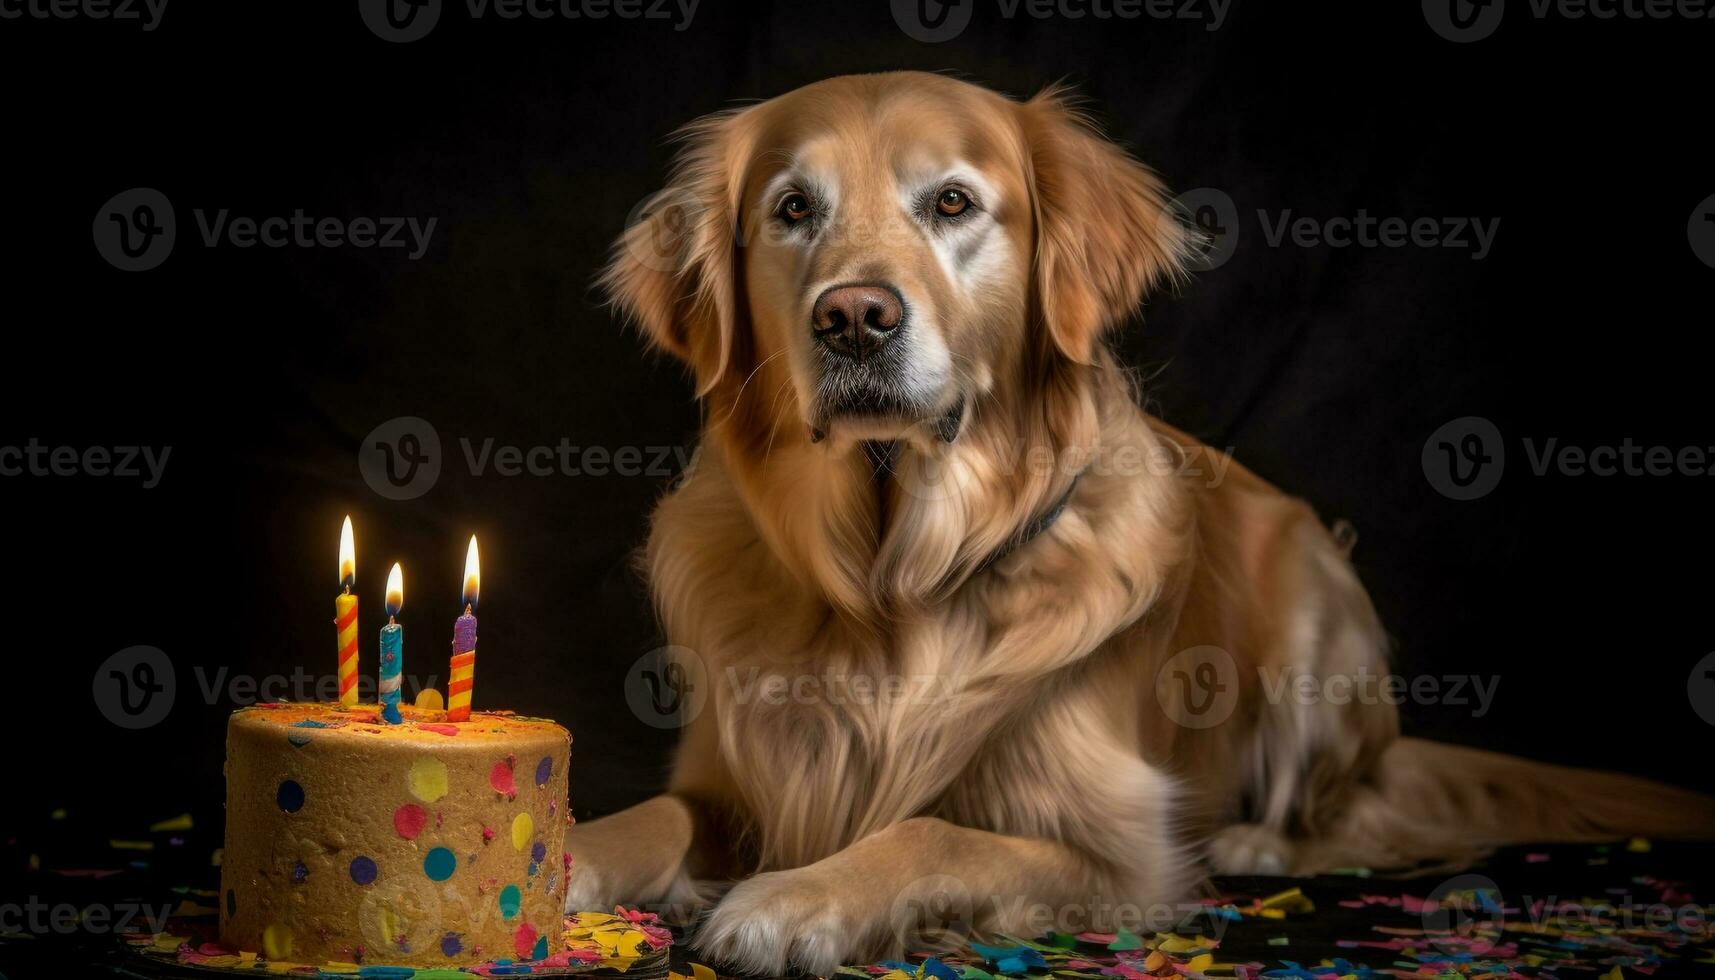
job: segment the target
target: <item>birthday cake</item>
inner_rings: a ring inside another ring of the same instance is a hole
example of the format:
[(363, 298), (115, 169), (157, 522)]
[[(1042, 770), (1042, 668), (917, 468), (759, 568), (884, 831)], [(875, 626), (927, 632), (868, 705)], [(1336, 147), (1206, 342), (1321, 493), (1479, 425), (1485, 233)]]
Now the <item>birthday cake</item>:
[(221, 944), (229, 949), (256, 952), (273, 962), (448, 966), (500, 959), (539, 960), (560, 949), (567, 870), (564, 850), (570, 735), (555, 722), (503, 713), (473, 712), (467, 721), (448, 723), (445, 712), (401, 706), (402, 724), (384, 724), (376, 705), (260, 704), (234, 712), (228, 726), (226, 832), (219, 903)]

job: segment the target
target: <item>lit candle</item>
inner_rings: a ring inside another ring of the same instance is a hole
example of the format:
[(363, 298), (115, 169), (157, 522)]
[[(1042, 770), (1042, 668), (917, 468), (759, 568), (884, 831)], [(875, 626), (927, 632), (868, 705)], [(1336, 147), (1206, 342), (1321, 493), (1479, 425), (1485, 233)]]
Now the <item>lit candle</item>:
[(336, 626), (338, 653), (339, 702), (349, 707), (358, 702), (357, 680), (358, 660), (358, 599), (350, 591), (355, 582), (355, 562), (353, 530), (351, 520), (347, 515), (342, 526), (339, 548), (339, 574), (342, 591), (336, 598)]
[(389, 622), (380, 631), (379, 697), (382, 719), (390, 725), (403, 722), (399, 709), (402, 663), (402, 629), (395, 619), (402, 606), (403, 596), (402, 571), (400, 564), (394, 563), (388, 577), (385, 604)]
[(477, 540), (473, 534), (468, 548), (465, 567), (463, 593), (464, 611), (455, 622), (449, 678), (448, 721), (456, 722), (467, 721), (470, 717), (478, 623), (474, 611), (478, 603), (480, 576)]

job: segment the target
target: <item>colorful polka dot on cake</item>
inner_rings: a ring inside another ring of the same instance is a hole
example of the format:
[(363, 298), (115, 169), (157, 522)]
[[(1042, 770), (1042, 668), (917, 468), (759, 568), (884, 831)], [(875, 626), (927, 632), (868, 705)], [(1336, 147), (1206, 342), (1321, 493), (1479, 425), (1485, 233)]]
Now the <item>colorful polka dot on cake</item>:
[(394, 816), (394, 826), (399, 836), (407, 840), (414, 840), (420, 835), (427, 823), (427, 813), (424, 808), (416, 804), (404, 804), (396, 809)]
[(517, 917), (522, 903), (522, 894), (517, 886), (509, 884), (499, 893), (499, 906), (503, 919), (510, 920)]
[(444, 763), (432, 757), (424, 757), (416, 760), (410, 768), (408, 780), (411, 794), (423, 802), (434, 802), (447, 795), (449, 787), (448, 772)]
[(546, 786), (552, 774), (552, 758), (545, 756), (538, 763), (535, 774), (535, 782), (538, 788), (542, 788)]
[(444, 955), (449, 958), (458, 956), (463, 950), (462, 938), (458, 933), (448, 932), (441, 941), (441, 950)]
[(351, 861), (349, 870), (352, 880), (360, 886), (367, 885), (373, 882), (378, 876), (378, 867), (372, 859), (366, 856), (358, 856)]
[(423, 865), (424, 872), (432, 881), (444, 881), (450, 878), (456, 869), (457, 861), (456, 857), (451, 850), (445, 847), (436, 847), (426, 854)]
[(517, 790), (515, 784), (512, 766), (506, 761), (495, 762), (490, 772), (490, 784), (495, 791), (510, 798), (516, 796)]
[(293, 938), (291, 932), (283, 925), (276, 923), (265, 927), (263, 934), (263, 953), (270, 960), (284, 960), (290, 957), (293, 946)]
[(280, 783), (277, 792), (277, 802), (280, 809), (289, 813), (295, 813), (303, 808), (305, 801), (305, 792), (302, 786), (294, 780), (288, 779)]
[(525, 922), (519, 926), (514, 935), (514, 947), (518, 957), (522, 959), (529, 958), (536, 944), (538, 936), (536, 928), (531, 923)]
[(534, 824), (533, 819), (528, 812), (521, 812), (514, 819), (511, 829), (512, 842), (515, 850), (522, 852), (530, 842), (534, 834)]

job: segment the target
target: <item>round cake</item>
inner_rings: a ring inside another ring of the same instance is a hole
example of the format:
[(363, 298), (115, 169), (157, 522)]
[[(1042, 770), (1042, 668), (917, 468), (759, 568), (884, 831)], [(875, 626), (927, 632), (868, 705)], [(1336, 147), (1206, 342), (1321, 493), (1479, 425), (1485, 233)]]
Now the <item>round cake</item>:
[(444, 712), (403, 707), (404, 724), (382, 724), (376, 705), (259, 704), (233, 713), (228, 726), (226, 828), (220, 903), (221, 942), (230, 949), (257, 952), (273, 962), (450, 965), (499, 959), (538, 960), (559, 948), (567, 870), (564, 852), (570, 735), (555, 722), (500, 713), (473, 712), (468, 721), (448, 723)]

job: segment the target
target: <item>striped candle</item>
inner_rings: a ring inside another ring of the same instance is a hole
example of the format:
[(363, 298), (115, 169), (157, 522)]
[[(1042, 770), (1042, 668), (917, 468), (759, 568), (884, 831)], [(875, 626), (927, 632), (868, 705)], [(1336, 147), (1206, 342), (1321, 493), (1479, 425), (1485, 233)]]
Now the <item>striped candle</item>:
[(403, 720), (399, 709), (402, 675), (402, 627), (394, 621), (403, 604), (402, 567), (396, 562), (389, 573), (386, 596), (386, 610), (390, 622), (380, 630), (380, 659), (378, 675), (378, 689), (382, 720), (389, 724), (399, 724)]
[(478, 621), (474, 615), (479, 593), (480, 575), (477, 539), (473, 534), (468, 548), (463, 592), (464, 612), (455, 622), (449, 677), (448, 710), (448, 722), (469, 721), (475, 664)]
[(342, 526), (339, 549), (339, 575), (343, 591), (336, 599), (336, 630), (338, 649), (338, 700), (342, 705), (355, 706), (358, 700), (357, 680), (358, 660), (358, 600), (350, 591), (355, 582), (355, 562), (353, 529), (350, 517), (346, 516)]

